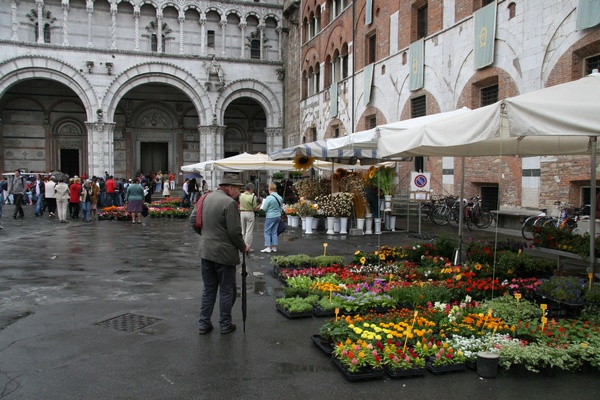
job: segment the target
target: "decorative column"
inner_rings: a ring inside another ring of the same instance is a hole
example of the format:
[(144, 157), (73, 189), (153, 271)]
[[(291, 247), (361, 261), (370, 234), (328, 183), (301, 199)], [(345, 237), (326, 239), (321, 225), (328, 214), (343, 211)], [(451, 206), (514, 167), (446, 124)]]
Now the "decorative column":
[(115, 3), (111, 3), (110, 7), (111, 19), (111, 49), (116, 49), (117, 47), (116, 43), (117, 39), (117, 4)]
[(276, 31), (278, 35), (278, 61), (281, 61), (282, 59), (282, 28), (280, 24), (276, 29)]
[(11, 19), (12, 33), (11, 40), (16, 41), (18, 40), (18, 33), (17, 35), (18, 30), (17, 9), (17, 7), (19, 0), (12, 0), (11, 3)]
[(135, 4), (134, 9), (134, 51), (140, 51), (140, 41), (139, 28), (140, 10), (140, 6)]
[(87, 0), (86, 8), (88, 15), (88, 46), (89, 48), (93, 47), (92, 38), (92, 20), (94, 8), (93, 7), (93, 1), (91, 0)]
[[(198, 126), (200, 141), (199, 149), (200, 148), (199, 158), (200, 162), (220, 159), (224, 157), (224, 137), (226, 126), (211, 125), (209, 126)], [(207, 176), (205, 178), (210, 189), (215, 189), (218, 182), (215, 182), (220, 178), (214, 172)]]
[(179, 54), (184, 54), (184, 26), (185, 18), (183, 12), (180, 12), (180, 16), (178, 20), (179, 22)]
[(242, 22), (240, 22), (240, 24), (238, 26), (241, 32), (241, 54), (240, 58), (244, 59), (245, 57), (245, 29), (247, 25), (246, 21)]
[(69, 8), (70, 8), (69, 4), (69, 0), (62, 0), (63, 22), (63, 27), (62, 25), (63, 33), (63, 46), (67, 46), (69, 45), (68, 32), (68, 22)]
[(264, 60), (265, 59), (264, 54), (264, 33), (265, 25), (263, 24), (259, 24), (258, 27), (259, 32), (260, 36), (260, 60)]
[(221, 19), (220, 21), (221, 31), (221, 35), (222, 45), (221, 43), (222, 49), (222, 56), (225, 57), (226, 55), (225, 41), (226, 37), (226, 32), (227, 20), (225, 19)]
[(157, 39), (157, 53), (162, 53), (163, 51), (163, 46), (162, 48), (163, 43), (162, 36), (162, 23), (163, 15), (162, 10), (157, 10), (157, 33), (156, 31)]
[(199, 21), (200, 26), (201, 30), (200, 35), (200, 54), (205, 56), (206, 52), (206, 21), (205, 14), (201, 14)]
[(43, 10), (43, 4), (44, 6), (43, 0), (36, 0), (37, 10), (37, 20), (38, 24), (37, 29), (38, 34), (37, 43), (44, 43), (44, 31)]
[(267, 141), (266, 145), (267, 149), (266, 152), (269, 153), (283, 148), (283, 127), (273, 127), (271, 128), (265, 128), (264, 131), (266, 135)]
[(103, 176), (105, 170), (112, 174), (114, 173), (114, 149), (113, 145), (114, 131), (115, 123), (103, 123), (100, 119), (96, 122), (86, 122), (86, 126), (88, 131), (88, 161), (89, 175)]

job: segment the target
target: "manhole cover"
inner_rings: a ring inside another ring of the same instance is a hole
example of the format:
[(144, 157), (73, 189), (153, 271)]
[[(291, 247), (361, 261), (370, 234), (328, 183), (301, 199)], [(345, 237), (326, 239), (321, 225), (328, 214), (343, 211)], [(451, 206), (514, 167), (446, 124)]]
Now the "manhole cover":
[(95, 325), (123, 332), (127, 332), (129, 333), (146, 327), (161, 321), (162, 319), (140, 315), (128, 313), (103, 321), (96, 323)]

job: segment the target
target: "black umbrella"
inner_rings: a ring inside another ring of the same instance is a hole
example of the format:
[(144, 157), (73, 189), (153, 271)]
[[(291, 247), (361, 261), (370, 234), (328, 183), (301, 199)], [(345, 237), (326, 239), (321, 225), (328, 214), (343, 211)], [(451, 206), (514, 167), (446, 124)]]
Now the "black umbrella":
[(56, 180), (57, 181), (66, 181), (67, 176), (63, 172), (57, 171), (56, 172), (52, 172), (51, 174)]
[(243, 327), (243, 331), (245, 334), (245, 325), (247, 313), (247, 303), (246, 282), (246, 278), (248, 274), (247, 270), (246, 269), (246, 253), (244, 252), (243, 251), (242, 270), (241, 274), (242, 278), (242, 307)]
[(202, 175), (195, 173), (189, 173), (185, 175), (184, 174), (184, 179), (190, 179), (190, 180), (195, 178), (196, 179), (202, 179), (203, 177)]

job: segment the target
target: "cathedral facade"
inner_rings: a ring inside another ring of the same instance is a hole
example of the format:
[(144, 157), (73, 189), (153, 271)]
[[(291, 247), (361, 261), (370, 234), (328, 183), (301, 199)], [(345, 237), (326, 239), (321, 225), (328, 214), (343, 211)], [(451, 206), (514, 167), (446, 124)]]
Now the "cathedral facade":
[(0, 171), (10, 172), (17, 168), (38, 172), (62, 171), (71, 174), (102, 175), (106, 172), (118, 177), (131, 177), (140, 172), (179, 171), (182, 165), (247, 152), (266, 152), (281, 148), (283, 141), (283, 62), (282, 1), (123, 0), (0, 0)]

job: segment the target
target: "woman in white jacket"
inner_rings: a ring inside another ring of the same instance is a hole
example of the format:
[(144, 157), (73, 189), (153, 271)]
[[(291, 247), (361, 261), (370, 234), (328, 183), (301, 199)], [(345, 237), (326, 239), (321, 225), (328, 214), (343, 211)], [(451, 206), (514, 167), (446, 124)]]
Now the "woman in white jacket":
[(57, 206), (57, 210), (58, 218), (60, 223), (64, 223), (68, 222), (66, 218), (67, 207), (69, 203), (70, 194), (69, 191), (69, 187), (63, 180), (59, 180), (59, 182), (55, 187), (55, 194)]

